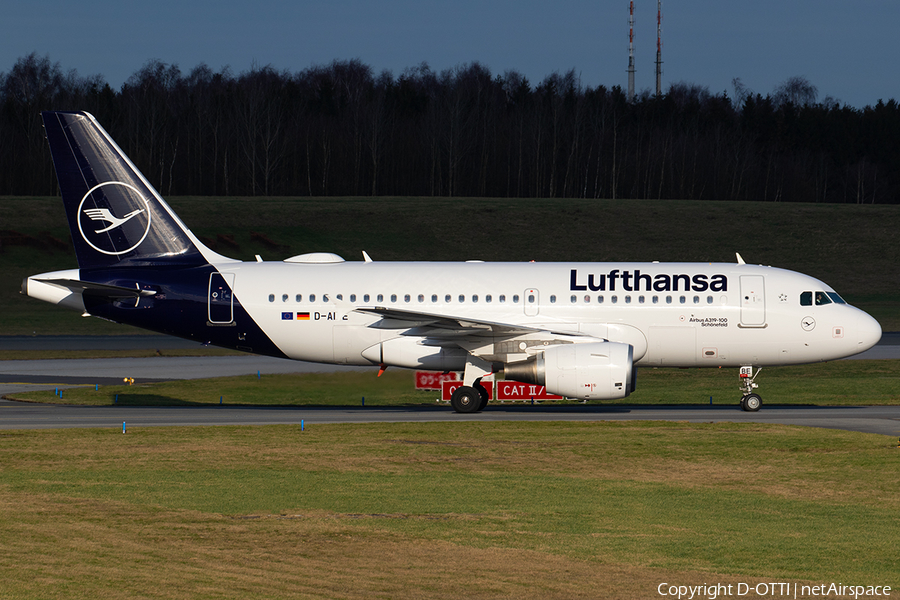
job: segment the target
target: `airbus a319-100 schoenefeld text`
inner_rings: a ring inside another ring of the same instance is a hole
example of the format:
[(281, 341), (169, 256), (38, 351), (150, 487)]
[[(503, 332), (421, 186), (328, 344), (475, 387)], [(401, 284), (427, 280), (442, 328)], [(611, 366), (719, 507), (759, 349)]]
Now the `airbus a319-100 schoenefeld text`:
[(29, 276), (23, 283), (24, 294), (90, 315), (210, 344), (271, 356), (315, 362), (464, 372), (463, 381), (450, 400), (456, 412), (477, 412), (489, 401), (481, 378), (502, 370), (507, 379), (544, 386), (549, 393), (585, 400), (623, 399), (635, 390), (636, 365), (667, 367), (740, 367), (741, 408), (757, 411), (761, 404), (754, 380), (760, 367), (834, 360), (867, 350), (879, 341), (882, 329), (874, 318), (847, 303), (826, 283), (796, 272), (750, 264), (702, 263), (601, 263), (377, 262), (363, 253), (364, 260), (347, 262), (331, 253), (304, 254), (276, 262), (244, 262), (219, 255), (199, 241), (92, 116), (83, 112), (44, 112), (43, 119), (80, 268)]

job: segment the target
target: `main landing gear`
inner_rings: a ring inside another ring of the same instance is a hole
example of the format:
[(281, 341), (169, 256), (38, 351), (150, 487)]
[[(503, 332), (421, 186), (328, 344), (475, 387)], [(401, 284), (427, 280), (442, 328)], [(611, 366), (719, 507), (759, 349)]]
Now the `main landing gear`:
[(472, 413), (481, 411), (487, 406), (489, 398), (486, 388), (481, 384), (479, 380), (471, 386), (461, 386), (455, 390), (451, 397), (451, 405), (456, 412), (463, 413)]
[(762, 402), (761, 396), (753, 391), (759, 385), (753, 382), (762, 369), (757, 369), (754, 375), (752, 366), (748, 366), (740, 368), (740, 389), (743, 393), (740, 404), (742, 410), (750, 412), (755, 412), (760, 409)]
[(451, 406), (457, 413), (473, 413), (481, 411), (487, 406), (489, 398), (487, 390), (481, 383), (482, 377), (493, 372), (493, 368), (491, 364), (479, 358), (468, 355), (463, 380), (464, 384), (455, 390), (451, 397)]

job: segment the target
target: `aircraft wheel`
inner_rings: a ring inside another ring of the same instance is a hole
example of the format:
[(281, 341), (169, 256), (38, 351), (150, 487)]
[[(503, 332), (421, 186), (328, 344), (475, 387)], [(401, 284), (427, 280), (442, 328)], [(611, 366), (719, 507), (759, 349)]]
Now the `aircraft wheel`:
[(761, 406), (762, 402), (761, 397), (757, 394), (753, 393), (744, 397), (742, 401), (743, 409), (749, 412), (755, 412), (759, 410)]
[(474, 413), (480, 410), (482, 399), (481, 395), (475, 388), (467, 386), (461, 386), (451, 395), (451, 405), (457, 413)]
[(480, 394), (481, 400), (478, 411), (484, 410), (489, 402), (489, 398), (488, 393), (486, 389), (482, 384), (478, 383), (473, 386), (475, 390)]
[(742, 396), (739, 402), (740, 407), (742, 411), (746, 411), (746, 404), (745, 406), (746, 395)]

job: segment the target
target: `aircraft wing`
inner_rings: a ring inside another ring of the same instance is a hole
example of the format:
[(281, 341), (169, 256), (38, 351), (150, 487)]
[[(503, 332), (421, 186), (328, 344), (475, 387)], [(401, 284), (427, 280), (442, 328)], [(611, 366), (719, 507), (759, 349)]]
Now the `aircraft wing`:
[(462, 317), (439, 315), (423, 312), (381, 307), (356, 307), (355, 312), (370, 314), (382, 317), (383, 321), (376, 324), (374, 327), (394, 329), (419, 327), (430, 329), (429, 336), (434, 337), (442, 334), (457, 335), (487, 334), (518, 335), (540, 332), (560, 333), (571, 335), (571, 331), (549, 329), (544, 327), (534, 327)]
[(81, 293), (85, 291), (89, 291), (95, 294), (111, 298), (131, 298), (151, 296), (158, 292), (151, 290), (141, 290), (136, 288), (132, 288), (68, 279), (39, 279), (40, 283), (47, 283), (68, 289), (75, 293)]

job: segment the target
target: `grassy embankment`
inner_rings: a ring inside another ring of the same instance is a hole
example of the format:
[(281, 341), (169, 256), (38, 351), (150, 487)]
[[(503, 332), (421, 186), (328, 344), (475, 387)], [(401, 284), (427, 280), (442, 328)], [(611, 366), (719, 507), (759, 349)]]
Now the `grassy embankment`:
[[(886, 331), (900, 330), (900, 301), (898, 295), (900, 244), (896, 244), (896, 231), (900, 230), (900, 206), (879, 206), (663, 201), (540, 199), (385, 198), (176, 198), (168, 201), (193, 231), (214, 243), (222, 254), (252, 260), (255, 253), (271, 261), (310, 251), (333, 251), (350, 260), (360, 260), (364, 249), (376, 260), (617, 261), (691, 261), (734, 262), (736, 250), (748, 261), (801, 271), (824, 280), (853, 303), (877, 317)], [(76, 267), (60, 199), (0, 197), (0, 229), (31, 236), (33, 246), (3, 246), (0, 256), (0, 335), (136, 333), (135, 329), (91, 319), (19, 295), (20, 281), (29, 274)]]
[(896, 440), (871, 434), (752, 424), (606, 423), (491, 423), (330, 425), (295, 426), (131, 429), (126, 436), (114, 430), (60, 430), (3, 432), (0, 444), (0, 596), (16, 598), (372, 598), (651, 598), (660, 584), (729, 584), (791, 581), (900, 586), (897, 540), (900, 535), (900, 463)]

